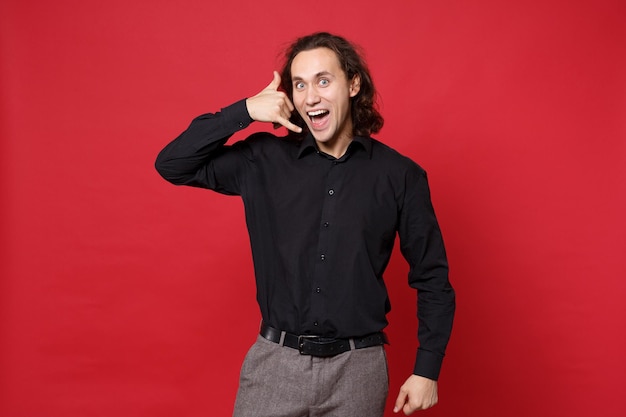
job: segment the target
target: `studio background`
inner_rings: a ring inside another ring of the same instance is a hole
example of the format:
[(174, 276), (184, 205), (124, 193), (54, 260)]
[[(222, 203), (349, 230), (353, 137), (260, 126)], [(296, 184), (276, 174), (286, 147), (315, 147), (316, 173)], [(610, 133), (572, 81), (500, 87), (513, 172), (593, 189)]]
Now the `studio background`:
[[(163, 181), (152, 167), (158, 151), (187, 127), (192, 118), (257, 93), (270, 82), (283, 48), (294, 38), (320, 29), (339, 33), (363, 47), (380, 94), (385, 127), (376, 137), (415, 160), (428, 171), (433, 199), (446, 242), (458, 304), (455, 326), (440, 380), (440, 404), (423, 416), (624, 416), (626, 253), (626, 3), (620, 0), (432, 1), (343, 2), (171, 1), (3, 0), (0, 4), (0, 176), (1, 195), (0, 322), (0, 415), (4, 417), (173, 416), (230, 416), (240, 365), (259, 325), (249, 245), (240, 199), (197, 189), (176, 187)], [(391, 387), (387, 417), (400, 386), (412, 369), (416, 344), (415, 294), (407, 287), (407, 265), (396, 250), (386, 276), (392, 303), (389, 356)], [(256, 124), (233, 139), (268, 126)]]

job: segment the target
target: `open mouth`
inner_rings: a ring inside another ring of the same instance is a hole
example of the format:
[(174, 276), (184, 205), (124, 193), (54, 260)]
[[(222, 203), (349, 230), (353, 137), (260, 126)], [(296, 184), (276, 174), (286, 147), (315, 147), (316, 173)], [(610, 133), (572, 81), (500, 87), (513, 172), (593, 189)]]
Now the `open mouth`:
[(311, 120), (311, 124), (315, 127), (320, 127), (324, 122), (328, 116), (330, 111), (326, 110), (315, 110), (317, 111), (313, 111), (307, 112), (307, 114)]

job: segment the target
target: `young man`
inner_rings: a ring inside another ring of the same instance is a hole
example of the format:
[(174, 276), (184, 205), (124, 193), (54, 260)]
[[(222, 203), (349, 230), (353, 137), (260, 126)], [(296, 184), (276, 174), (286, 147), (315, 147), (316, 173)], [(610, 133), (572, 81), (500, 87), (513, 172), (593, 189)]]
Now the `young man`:
[[(263, 320), (260, 334), (243, 362), (234, 416), (382, 416), (388, 389), (387, 365), (384, 351), (386, 319), (390, 306), (383, 278), (397, 232), (402, 252), (410, 266), (409, 285), (418, 290), (419, 343), (414, 370), (401, 389), (393, 411), (408, 414), (437, 404), (437, 380), (452, 325), (455, 303), (442, 238), (430, 200), (426, 174), (417, 164), (369, 136), (382, 128), (383, 120), (374, 105), (375, 91), (369, 72), (353, 46), (344, 39), (327, 33), (318, 33), (295, 40), (287, 52), (282, 76), (275, 72), (272, 82), (258, 94), (223, 109), (218, 113), (201, 115), (157, 156), (156, 168), (169, 182), (211, 189), (221, 193), (242, 196), (254, 260), (258, 300)], [(282, 139), (270, 133), (258, 133), (230, 146), (225, 145), (228, 137), (255, 121), (285, 126), (290, 134)]]

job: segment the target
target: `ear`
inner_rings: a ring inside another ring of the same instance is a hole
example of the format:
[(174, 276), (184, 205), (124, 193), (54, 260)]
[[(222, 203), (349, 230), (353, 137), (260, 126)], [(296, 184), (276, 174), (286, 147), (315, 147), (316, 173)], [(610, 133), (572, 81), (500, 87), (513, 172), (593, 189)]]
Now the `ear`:
[(360, 89), (361, 78), (357, 73), (352, 79), (350, 83), (349, 92), (350, 90), (350, 97), (354, 97), (359, 93)]

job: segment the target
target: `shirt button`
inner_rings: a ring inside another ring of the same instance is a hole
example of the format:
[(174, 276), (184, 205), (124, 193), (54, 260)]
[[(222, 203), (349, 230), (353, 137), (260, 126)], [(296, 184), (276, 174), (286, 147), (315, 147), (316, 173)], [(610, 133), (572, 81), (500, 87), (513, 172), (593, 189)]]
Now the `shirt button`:
[(318, 322), (316, 320), (313, 324), (314, 326), (318, 326)]
[(324, 261), (326, 259), (325, 254), (321, 254), (320, 257), (321, 260)]
[(321, 288), (319, 287), (318, 286), (315, 290), (316, 293), (320, 293), (321, 292)]
[(329, 227), (329, 223), (328, 222), (324, 222), (323, 226), (325, 227)]
[(328, 194), (332, 196), (333, 194), (334, 196), (335, 191), (332, 189), (331, 188), (328, 192)]

